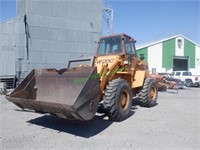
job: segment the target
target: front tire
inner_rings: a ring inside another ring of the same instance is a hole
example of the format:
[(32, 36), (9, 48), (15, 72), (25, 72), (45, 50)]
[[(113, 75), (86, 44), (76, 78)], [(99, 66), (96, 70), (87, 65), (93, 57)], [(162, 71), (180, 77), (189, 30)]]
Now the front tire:
[(140, 106), (145, 107), (152, 107), (156, 105), (157, 101), (158, 94), (158, 90), (157, 83), (155, 82), (156, 81), (150, 78), (146, 78), (144, 83), (143, 88), (140, 92), (139, 95), (139, 102)]
[(191, 87), (192, 85), (192, 81), (190, 79), (186, 79), (185, 83), (186, 81), (186, 87)]
[(104, 102), (104, 107), (109, 118), (110, 119), (113, 121), (120, 121), (124, 120), (129, 117), (131, 109), (132, 103), (132, 94), (130, 86), (128, 82), (127, 81), (120, 78), (119, 78), (112, 80), (107, 86), (105, 91)]

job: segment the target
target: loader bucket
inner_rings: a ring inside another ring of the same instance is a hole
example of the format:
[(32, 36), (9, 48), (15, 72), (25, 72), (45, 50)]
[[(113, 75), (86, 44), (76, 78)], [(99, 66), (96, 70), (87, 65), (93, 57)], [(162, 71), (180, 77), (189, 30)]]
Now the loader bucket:
[(22, 109), (26, 108), (27, 109), (33, 110), (40, 113), (48, 113), (69, 119), (85, 120), (89, 120), (93, 118), (97, 110), (100, 98), (101, 93), (100, 86), (100, 81), (97, 75), (97, 71), (96, 67), (82, 67), (78, 68), (67, 68), (59, 70), (53, 69), (33, 69), (30, 73), (12, 93), (5, 98), (7, 99), (15, 104)]

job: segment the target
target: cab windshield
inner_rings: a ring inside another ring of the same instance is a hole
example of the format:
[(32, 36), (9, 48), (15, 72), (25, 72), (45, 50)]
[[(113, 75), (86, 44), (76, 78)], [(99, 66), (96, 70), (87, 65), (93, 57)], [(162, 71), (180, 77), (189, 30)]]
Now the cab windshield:
[(117, 37), (111, 37), (105, 38), (100, 40), (98, 52), (98, 55), (103, 55), (117, 53), (122, 53), (122, 49), (121, 38), (120, 36), (115, 36)]

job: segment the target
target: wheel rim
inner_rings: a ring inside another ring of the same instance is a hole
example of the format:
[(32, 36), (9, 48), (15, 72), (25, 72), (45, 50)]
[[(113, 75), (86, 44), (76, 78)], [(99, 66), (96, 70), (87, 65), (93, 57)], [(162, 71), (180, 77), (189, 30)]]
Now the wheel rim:
[(120, 98), (120, 105), (123, 111), (126, 111), (128, 108), (129, 104), (129, 100), (130, 98), (128, 92), (125, 90), (124, 90), (121, 95)]
[(186, 85), (189, 87), (190, 85), (191, 87), (191, 82), (189, 80)]
[(150, 98), (153, 102), (156, 98), (157, 91), (155, 86), (151, 86), (150, 94)]

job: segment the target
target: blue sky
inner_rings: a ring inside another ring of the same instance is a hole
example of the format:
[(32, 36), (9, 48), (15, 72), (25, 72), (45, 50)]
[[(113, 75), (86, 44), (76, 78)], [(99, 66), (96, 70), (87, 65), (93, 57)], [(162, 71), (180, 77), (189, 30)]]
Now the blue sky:
[[(114, 11), (114, 33), (125, 33), (134, 37), (137, 41), (137, 45), (147, 43), (169, 37), (177, 34), (181, 34), (192, 40), (200, 45), (200, 0), (103, 0), (104, 4), (113, 7)], [(0, 22), (2, 22), (16, 17), (16, 0), (0, 0)], [(104, 27), (104, 34), (106, 34), (106, 31)]]
[(16, 0), (0, 0), (0, 22), (3, 22), (16, 17)]
[(124, 32), (132, 36), (137, 40), (137, 44), (142, 44), (147, 43), (169, 37), (177, 34), (181, 34), (192, 40), (197, 43), (200, 43), (200, 1), (198, 0), (153, 0), (104, 0), (105, 4), (113, 7), (114, 13), (114, 33), (120, 33)]

